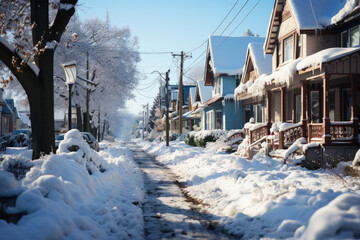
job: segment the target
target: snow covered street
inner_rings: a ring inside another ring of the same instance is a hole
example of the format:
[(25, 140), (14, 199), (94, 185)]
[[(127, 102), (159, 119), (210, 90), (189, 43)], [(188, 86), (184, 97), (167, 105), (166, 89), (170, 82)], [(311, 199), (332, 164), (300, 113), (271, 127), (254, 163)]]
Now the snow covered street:
[[(358, 178), (343, 175), (340, 166), (336, 169), (327, 170), (323, 169), (312, 171), (290, 164), (283, 164), (281, 160), (272, 159), (263, 155), (257, 155), (251, 160), (247, 160), (232, 154), (224, 154), (213, 149), (192, 147), (181, 141), (173, 141), (168, 148), (163, 142), (148, 142), (141, 140), (135, 140), (146, 151), (157, 156), (156, 160), (171, 170), (179, 181), (184, 183), (185, 191), (193, 198), (198, 199), (204, 204), (205, 210), (215, 218), (219, 218), (226, 231), (244, 239), (320, 239), (351, 239), (360, 237), (360, 182)], [(343, 166), (351, 163), (343, 163)]]
[(174, 176), (168, 168), (160, 164), (151, 156), (147, 154), (134, 144), (129, 144), (131, 150), (133, 151), (134, 159), (138, 164), (143, 173), (144, 179), (144, 187), (146, 191), (144, 207), (145, 235), (145, 239), (231, 239), (223, 234), (220, 227), (216, 227), (211, 221), (215, 221), (214, 216), (201, 212), (202, 208), (202, 204), (191, 198), (184, 193), (179, 182), (177, 182)]

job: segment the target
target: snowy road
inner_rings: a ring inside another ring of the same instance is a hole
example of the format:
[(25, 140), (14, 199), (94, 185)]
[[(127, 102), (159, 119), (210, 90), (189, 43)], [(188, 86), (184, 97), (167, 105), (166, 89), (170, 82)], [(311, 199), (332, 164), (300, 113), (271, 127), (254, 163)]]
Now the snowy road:
[(133, 151), (134, 159), (138, 164), (144, 175), (144, 183), (146, 191), (144, 209), (145, 233), (146, 239), (232, 239), (231, 236), (227, 236), (222, 233), (220, 227), (216, 227), (209, 219), (214, 219), (214, 216), (201, 212), (201, 205), (183, 193), (181, 185), (175, 178), (169, 169), (157, 163), (155, 159), (144, 152), (134, 144), (130, 143), (128, 146)]

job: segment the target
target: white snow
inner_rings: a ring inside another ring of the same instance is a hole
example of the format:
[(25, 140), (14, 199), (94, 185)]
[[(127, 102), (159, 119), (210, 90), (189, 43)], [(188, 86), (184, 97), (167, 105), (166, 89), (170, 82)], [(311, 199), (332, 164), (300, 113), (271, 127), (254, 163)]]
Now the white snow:
[(314, 29), (322, 29), (328, 26), (332, 23), (332, 17), (336, 15), (341, 9), (343, 9), (347, 1), (345, 0), (330, 0), (332, 1), (326, 0), (289, 0), (290, 7), (296, 21), (299, 30)]
[[(202, 201), (207, 206), (205, 210), (216, 218), (220, 218), (227, 232), (232, 233), (245, 239), (280, 239), (291, 238), (318, 239), (322, 236), (330, 239), (346, 237), (353, 238), (359, 235), (358, 227), (360, 223), (359, 212), (360, 186), (356, 178), (341, 175), (340, 169), (311, 171), (299, 166), (289, 165), (262, 155), (255, 155), (251, 161), (241, 158), (233, 154), (218, 153), (214, 150), (192, 147), (180, 142), (171, 142), (168, 148), (164, 143), (156, 142), (151, 143), (138, 140), (145, 150), (158, 156), (157, 160), (167, 166), (179, 177), (179, 181), (186, 184), (186, 191), (193, 197)], [(327, 228), (334, 228), (326, 232)]]
[(294, 60), (289, 62), (285, 65), (281, 67), (276, 71), (269, 75), (263, 75), (258, 78), (254, 82), (247, 90), (247, 91), (255, 96), (264, 94), (264, 90), (265, 86), (273, 83), (274, 80), (275, 85), (290, 85), (296, 72), (305, 69), (309, 67), (315, 67), (322, 64), (336, 59), (350, 54), (355, 52), (360, 51), (360, 47), (353, 47), (349, 48), (331, 48), (320, 51), (312, 55), (302, 58)]
[[(0, 219), (1, 239), (144, 239), (143, 232), (144, 226), (141, 205), (144, 201), (143, 182), (140, 171), (134, 162), (130, 150), (119, 142), (105, 144), (109, 147), (98, 154), (89, 148), (87, 144), (79, 138), (79, 132), (72, 131), (65, 135), (65, 140), (61, 143), (56, 155), (49, 155), (32, 162), (34, 165), (22, 180), (16, 181), (6, 172), (0, 171), (1, 193), (5, 187), (10, 191), (21, 191), (14, 208), (8, 208), (8, 212), (22, 212), (26, 213), (17, 224), (8, 223)], [(80, 147), (77, 151), (71, 152), (66, 148), (76, 144)]]
[(347, 0), (346, 4), (345, 5), (336, 15), (331, 18), (331, 24), (336, 24), (340, 21), (342, 20), (351, 13), (358, 4), (358, 0)]
[(75, 7), (75, 5), (71, 4), (64, 3), (60, 3), (60, 9), (68, 11), (69, 10)]
[(209, 36), (209, 48), (211, 56), (211, 66), (214, 74), (228, 74), (233, 75), (242, 73), (242, 69), (245, 63), (245, 57), (247, 53), (247, 48), (249, 43), (257, 42), (262, 43), (264, 42), (264, 38), (256, 37), (237, 37), (215, 36)]
[(263, 75), (264, 74), (270, 74), (272, 71), (272, 55), (270, 54), (265, 54), (263, 50), (263, 44), (265, 43), (250, 43), (248, 47), (249, 51), (251, 55), (251, 60), (252, 58), (255, 67), (259, 76)]
[(207, 101), (212, 98), (212, 87), (210, 86), (205, 86), (204, 81), (203, 82), (202, 80), (197, 82), (197, 85), (199, 89), (199, 91), (201, 103), (203, 103)]

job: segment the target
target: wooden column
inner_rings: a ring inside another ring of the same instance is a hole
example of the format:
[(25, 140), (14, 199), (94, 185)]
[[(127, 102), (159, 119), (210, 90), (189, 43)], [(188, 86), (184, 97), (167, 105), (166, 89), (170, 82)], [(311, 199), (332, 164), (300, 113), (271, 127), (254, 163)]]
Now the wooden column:
[(281, 88), (281, 122), (286, 122), (286, 87), (282, 87), (284, 88)]
[(270, 133), (270, 129), (272, 124), (271, 123), (271, 91), (267, 91), (266, 96), (266, 100), (267, 112), (266, 110), (267, 120), (266, 118), (268, 129), (268, 134), (267, 132), (268, 136)]
[(329, 108), (329, 80), (330, 76), (328, 75), (324, 75), (323, 78), (323, 142), (324, 144), (328, 144), (331, 143), (330, 127)]
[(296, 93), (294, 89), (292, 92), (292, 123), (296, 123)]
[[(308, 98), (308, 84), (304, 82), (301, 82), (301, 114), (302, 132), (302, 137), (306, 137), (307, 130), (308, 116), (307, 112), (308, 112), (307, 106)], [(310, 139), (308, 139), (308, 144), (310, 141)]]
[(351, 83), (351, 120), (353, 123), (352, 133), (353, 135), (353, 142), (354, 144), (358, 144), (359, 125), (359, 121), (357, 115), (357, 76), (355, 75), (350, 75)]

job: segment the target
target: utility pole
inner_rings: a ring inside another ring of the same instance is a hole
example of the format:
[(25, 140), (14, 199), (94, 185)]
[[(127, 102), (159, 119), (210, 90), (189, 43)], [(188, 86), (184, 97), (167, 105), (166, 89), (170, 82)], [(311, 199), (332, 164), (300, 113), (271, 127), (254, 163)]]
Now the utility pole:
[(142, 130), (142, 134), (143, 136), (142, 136), (144, 140), (144, 129), (145, 124), (144, 126), (145, 122), (145, 112), (143, 109), (143, 119)]
[(166, 73), (166, 80), (165, 78), (166, 84), (166, 146), (169, 146), (169, 87), (168, 89), (169, 83), (168, 85), (169, 81), (169, 75), (170, 71), (169, 69)]
[(182, 115), (183, 99), (183, 68), (184, 58), (191, 57), (190, 55), (186, 55), (182, 50), (180, 54), (172, 54), (173, 57), (179, 56), (181, 57), (180, 68), (179, 88), (178, 92), (178, 96), (179, 106), (178, 104), (179, 112), (179, 134), (182, 134)]

